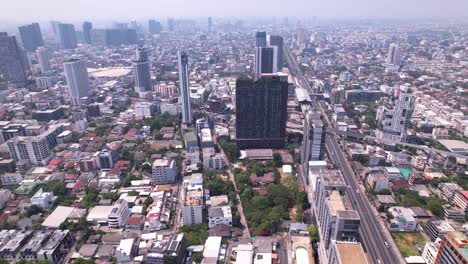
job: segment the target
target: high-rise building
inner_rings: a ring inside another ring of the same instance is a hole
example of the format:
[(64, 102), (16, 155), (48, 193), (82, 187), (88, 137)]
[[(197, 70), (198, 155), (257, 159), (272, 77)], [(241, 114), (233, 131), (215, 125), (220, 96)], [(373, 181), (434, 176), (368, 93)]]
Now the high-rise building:
[(255, 60), (255, 73), (257, 76), (261, 74), (268, 73), (272, 73), (277, 72), (277, 63), (275, 57), (275, 49), (277, 49), (277, 47), (256, 47)]
[(212, 31), (212, 17), (208, 17), (208, 32), (211, 33)]
[(77, 47), (77, 39), (74, 25), (72, 24), (67, 24), (59, 23), (58, 25), (58, 29), (59, 37), (62, 48), (67, 49), (73, 49)]
[(5, 32), (0, 32), (0, 75), (5, 81), (13, 83), (26, 83), (26, 75), (24, 69), (24, 64), (22, 58), (22, 54), (15, 37), (14, 36), (10, 36)]
[(153, 19), (150, 19), (148, 22), (148, 27), (149, 33), (154, 34), (158, 34), (162, 31), (162, 27), (161, 23)]
[(256, 80), (242, 78), (237, 80), (236, 85), (236, 134), (237, 142), (240, 148), (279, 148), (284, 147), (286, 132), (288, 86), (287, 75), (280, 73), (274, 74), (263, 74)]
[(168, 18), (167, 24), (169, 32), (170, 31), (174, 31), (175, 26), (175, 22), (173, 18)]
[(24, 49), (25, 49), (32, 52), (36, 50), (39, 46), (43, 46), (44, 44), (39, 24), (37, 23), (32, 23), (32, 24), (21, 26), (19, 27), (19, 31), (23, 45)]
[(133, 74), (135, 85), (135, 91), (139, 92), (152, 91), (152, 83), (150, 69), (150, 64), (148, 56), (148, 52), (147, 48), (142, 47), (138, 47), (135, 51), (134, 60), (133, 58), (132, 64)]
[(399, 45), (395, 43), (391, 43), (393, 44), (390, 44), (388, 53), (387, 58), (387, 63), (391, 64), (392, 65), (399, 66), (400, 64), (400, 52)]
[(188, 124), (192, 121), (190, 101), (189, 73), (189, 67), (188, 62), (189, 64), (188, 55), (184, 52), (178, 52), (178, 56), (179, 78), (179, 86), (180, 100), (182, 112), (182, 122)]
[(277, 47), (276, 59), (277, 63), (277, 71), (281, 71), (283, 64), (284, 48), (283, 39), (281, 36), (271, 35), (270, 38), (270, 46), (275, 47)]
[(64, 62), (64, 71), (68, 87), (69, 94), (73, 105), (82, 105), (83, 103), (82, 98), (89, 96), (90, 92), (90, 84), (87, 70), (86, 61), (85, 59), (71, 59)]
[(92, 27), (93, 27), (91, 22), (86, 21), (85, 23), (84, 21), (82, 28), (83, 26), (83, 38), (85, 43), (87, 44), (91, 44), (91, 33)]
[(306, 114), (304, 128), (303, 145), (302, 158), (304, 169), (304, 171), (308, 171), (308, 167), (309, 161), (324, 160), (325, 140), (326, 134), (326, 130), (321, 119), (321, 113), (310, 113), (310, 112)]
[(157, 185), (160, 184), (171, 184), (175, 183), (176, 177), (177, 176), (176, 163), (174, 160), (164, 159), (158, 159), (153, 162), (152, 169), (153, 182)]
[(256, 38), (255, 47), (266, 47), (267, 45), (267, 41), (266, 32), (262, 31), (260, 31), (256, 33)]
[(49, 50), (44, 47), (39, 47), (36, 51), (36, 53), (41, 71), (43, 73), (50, 71), (51, 68), (50, 63), (50, 54)]
[(409, 88), (407, 87), (402, 87), (397, 92), (396, 99), (393, 104), (393, 106), (381, 106), (378, 108), (376, 118), (381, 126), (381, 129), (376, 133), (377, 137), (390, 140), (397, 141), (405, 141), (407, 134), (407, 128), (413, 113), (415, 106), (416, 95), (408, 92)]
[(436, 258), (434, 263), (441, 264), (464, 264), (468, 263), (468, 239), (466, 235), (460, 232), (449, 232), (444, 236), (440, 242), (439, 250)]

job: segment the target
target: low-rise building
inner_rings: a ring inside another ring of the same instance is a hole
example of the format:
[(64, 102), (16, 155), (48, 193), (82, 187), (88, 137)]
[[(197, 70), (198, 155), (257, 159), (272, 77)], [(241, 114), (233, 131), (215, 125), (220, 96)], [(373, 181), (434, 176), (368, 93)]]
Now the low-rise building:
[(216, 225), (223, 224), (228, 226), (232, 226), (232, 214), (231, 209), (229, 205), (224, 205), (226, 206), (213, 206), (208, 209), (208, 224), (209, 228), (212, 228), (216, 226)]
[(47, 242), (38, 253), (39, 257), (39, 260), (48, 262), (53, 264), (62, 263), (63, 260), (69, 252), (70, 249), (74, 243), (74, 239), (69, 230), (55, 230)]
[(3, 209), (6, 204), (11, 198), (12, 196), (10, 191), (5, 189), (1, 189), (3, 190), (0, 190), (0, 210)]
[(108, 225), (111, 227), (115, 228), (119, 228), (124, 227), (127, 219), (130, 215), (130, 210), (129, 210), (127, 202), (123, 199), (118, 199), (113, 206), (108, 216)]
[(26, 261), (35, 262), (39, 260), (39, 252), (41, 249), (46, 243), (53, 232), (51, 231), (39, 231), (34, 234), (34, 235), (20, 251), (17, 258)]
[(121, 240), (119, 245), (116, 249), (115, 254), (116, 259), (118, 263), (127, 262), (132, 261), (135, 253), (135, 250), (134, 239), (132, 238), (128, 239), (125, 239)]
[(397, 206), (395, 206), (388, 209), (389, 213), (393, 215), (393, 219), (390, 220), (390, 224), (389, 228), (390, 230), (403, 231), (415, 231), (417, 227), (417, 220), (414, 218), (412, 210), (408, 208)]
[(44, 209), (47, 209), (51, 207), (53, 202), (54, 197), (52, 192), (44, 192), (42, 188), (38, 190), (30, 199), (32, 205), (36, 205)]
[(424, 247), (422, 254), (422, 257), (426, 263), (427, 264), (433, 264), (437, 263), (435, 261), (439, 251), (439, 243), (438, 241), (436, 242), (427, 242)]
[(453, 200), (453, 204), (455, 205), (462, 210), (465, 214), (468, 213), (468, 191), (462, 190), (464, 191), (458, 191), (455, 195), (454, 199)]
[(13, 234), (15, 235), (9, 237), (9, 240), (5, 241), (5, 243), (0, 249), (0, 258), (9, 262), (12, 263), (16, 262), (16, 259), (19, 252), (22, 247), (27, 244), (30, 239), (33, 235), (33, 231), (25, 231), (21, 232), (17, 232)]

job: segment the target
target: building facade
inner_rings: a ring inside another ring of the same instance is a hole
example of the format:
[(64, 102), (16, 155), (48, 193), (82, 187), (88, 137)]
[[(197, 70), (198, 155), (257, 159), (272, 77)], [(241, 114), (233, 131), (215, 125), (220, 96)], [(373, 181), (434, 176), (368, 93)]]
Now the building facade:
[(81, 98), (89, 96), (90, 92), (90, 83), (87, 70), (86, 61), (85, 59), (71, 59), (64, 62), (64, 71), (68, 87), (68, 91), (73, 105), (81, 105), (85, 102)]
[(179, 87), (180, 101), (182, 112), (182, 122), (188, 124), (192, 121), (190, 101), (189, 73), (189, 67), (188, 63), (189, 63), (188, 55), (184, 52), (178, 52), (178, 56), (179, 78)]

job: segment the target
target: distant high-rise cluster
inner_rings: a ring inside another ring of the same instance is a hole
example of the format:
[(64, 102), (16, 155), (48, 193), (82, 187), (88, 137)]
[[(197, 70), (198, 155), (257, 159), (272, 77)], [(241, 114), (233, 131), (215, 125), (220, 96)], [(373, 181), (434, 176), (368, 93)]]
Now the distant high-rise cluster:
[(31, 52), (35, 51), (38, 47), (45, 45), (44, 44), (39, 24), (37, 23), (32, 23), (32, 24), (21, 26), (20, 25), (19, 30), (24, 49)]
[(256, 33), (255, 52), (255, 67), (254, 71), (257, 76), (264, 73), (271, 73), (278, 72), (282, 68), (283, 62), (283, 41), (282, 37), (278, 36), (270, 36), (268, 44), (267, 40), (267, 36), (266, 32), (261, 31)]
[(188, 61), (189, 63), (188, 55), (184, 52), (178, 52), (179, 81), (180, 100), (182, 111), (182, 122), (187, 124), (191, 123), (192, 119), (191, 114), (190, 99), (189, 76), (189, 68)]
[(238, 79), (236, 83), (236, 139), (240, 148), (279, 148), (284, 147), (286, 134), (287, 105), (288, 89), (287, 75), (279, 73), (273, 74), (263, 74), (257, 80), (247, 79)]
[(90, 84), (87, 70), (86, 61), (85, 59), (77, 59), (73, 58), (75, 59), (70, 59), (64, 62), (64, 71), (68, 87), (69, 94), (73, 105), (81, 105), (84, 103), (83, 98), (89, 96), (90, 92)]
[(161, 23), (153, 19), (150, 19), (148, 22), (148, 29), (149, 33), (154, 34), (158, 34), (162, 31), (162, 27)]
[(150, 64), (148, 56), (148, 52), (147, 48), (142, 47), (138, 47), (135, 51), (134, 60), (133, 58), (132, 65), (133, 73), (135, 84), (135, 92), (141, 92), (148, 91), (152, 90), (152, 85), (150, 68)]
[(14, 36), (10, 36), (5, 32), (0, 32), (0, 79), (3, 79), (8, 82), (13, 83), (26, 83), (26, 75), (24, 69), (24, 65), (22, 57), (22, 54), (15, 37)]
[(212, 17), (208, 17), (208, 32), (211, 33), (212, 31)]

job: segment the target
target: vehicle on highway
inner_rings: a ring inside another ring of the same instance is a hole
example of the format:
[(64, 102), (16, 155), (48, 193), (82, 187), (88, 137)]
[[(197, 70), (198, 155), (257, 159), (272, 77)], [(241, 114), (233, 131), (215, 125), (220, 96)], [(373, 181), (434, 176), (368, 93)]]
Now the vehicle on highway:
[(387, 241), (384, 241), (385, 246), (386, 246), (388, 249), (389, 245)]
[(357, 189), (356, 188), (356, 193), (359, 194), (359, 190)]

